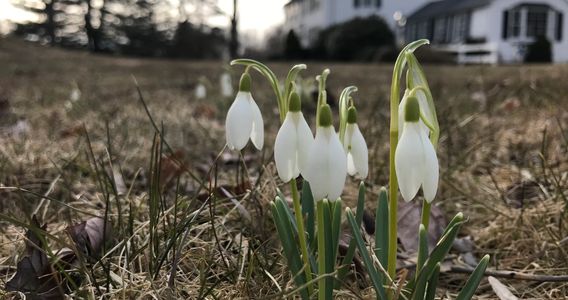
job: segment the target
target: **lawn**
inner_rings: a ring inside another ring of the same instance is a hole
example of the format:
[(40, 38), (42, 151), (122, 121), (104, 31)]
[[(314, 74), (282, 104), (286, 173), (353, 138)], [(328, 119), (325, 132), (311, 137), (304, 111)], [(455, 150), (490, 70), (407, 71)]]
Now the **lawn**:
[[(57, 251), (66, 247), (83, 251), (73, 263), (76, 270), (69, 274), (81, 280), (79, 285), (69, 287), (74, 296), (113, 299), (198, 298), (241, 299), (281, 297), (294, 289), (273, 225), (269, 207), (278, 189), (289, 192), (276, 174), (272, 149), (279, 122), (275, 98), (265, 79), (253, 72), (252, 92), (264, 115), (266, 136), (264, 150), (258, 153), (249, 144), (241, 156), (225, 148), (225, 115), (233, 99), (220, 96), (219, 75), (229, 69), (235, 84), (243, 70), (220, 61), (182, 61), (101, 56), (34, 45), (10, 39), (0, 39), (0, 285), (5, 287), (25, 253), (26, 228), (35, 214), (41, 224), (47, 224), (46, 248), (57, 257)], [(512, 279), (508, 272), (493, 274), (519, 298), (560, 299), (568, 295), (568, 282), (551, 282), (568, 272), (568, 65), (476, 66), (424, 65), (436, 104), (441, 131), (438, 153), (440, 164), (440, 186), (434, 205), (433, 233), (459, 210), (468, 218), (459, 235), (460, 246), (456, 244), (442, 267), (440, 298), (449, 300), (463, 284), (470, 264), (486, 254), (492, 255), (488, 270), (521, 272)], [(389, 96), (392, 65), (307, 62), (308, 69), (301, 73), (301, 86), (312, 86), (314, 76), (329, 67), (328, 91), (336, 100), (344, 86), (355, 85), (360, 89), (353, 96), (359, 111), (359, 124), (369, 147), (369, 171), (366, 208), (373, 215), (379, 189), (388, 183)], [(73, 227), (96, 216), (109, 220), (99, 252), (71, 240)], [(373, 291), (367, 279), (350, 279), (337, 294), (337, 298), (371, 297)], [(405, 205), (398, 225), (414, 234), (418, 219), (419, 206)], [(405, 233), (399, 232), (401, 247), (398, 264), (412, 269), (412, 246)], [(345, 205), (354, 207), (358, 182), (349, 178), (344, 193)], [(486, 278), (477, 290), (478, 299), (497, 299)], [(280, 78), (297, 62), (267, 63)], [(199, 81), (206, 83), (208, 96), (197, 100), (193, 90)], [(303, 112), (311, 117), (316, 105), (306, 92)], [(351, 232), (346, 225), (344, 240)], [(2, 287), (0, 297), (8, 295)]]

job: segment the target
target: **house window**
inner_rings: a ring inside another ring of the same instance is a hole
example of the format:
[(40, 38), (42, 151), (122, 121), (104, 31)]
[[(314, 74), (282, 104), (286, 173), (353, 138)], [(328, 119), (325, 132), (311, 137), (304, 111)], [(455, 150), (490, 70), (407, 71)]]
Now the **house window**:
[(364, 2), (364, 6), (369, 7), (367, 6), (371, 6), (371, 4), (372, 0), (363, 0)]
[(353, 0), (353, 5), (355, 8), (359, 7), (361, 3), (360, 4), (361, 0)]
[(560, 41), (562, 34), (562, 14), (556, 11), (548, 5), (524, 4), (503, 12), (503, 38), (533, 39), (539, 36), (543, 36), (551, 40), (555, 39)]
[(464, 13), (465, 14), (459, 14), (454, 16), (453, 21), (453, 29), (451, 42), (461, 42), (465, 40), (467, 36), (468, 32), (468, 27), (469, 15)]
[(509, 33), (511, 37), (519, 37), (520, 33), (521, 25), (521, 10), (519, 9), (515, 9), (511, 11), (510, 18), (508, 26), (509, 26)]
[(444, 43), (446, 39), (446, 18), (439, 18), (434, 21), (433, 40), (438, 43)]
[(375, 6), (377, 7), (381, 7), (382, 1), (380, 0), (375, 0)]
[(548, 9), (534, 8), (536, 9), (529, 9), (527, 13), (527, 37), (531, 37), (546, 36), (547, 34)]

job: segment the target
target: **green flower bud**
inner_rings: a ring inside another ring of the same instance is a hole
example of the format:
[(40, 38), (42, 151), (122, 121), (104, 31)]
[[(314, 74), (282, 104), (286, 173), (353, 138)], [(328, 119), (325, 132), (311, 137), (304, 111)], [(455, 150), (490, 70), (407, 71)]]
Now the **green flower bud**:
[(405, 110), (405, 121), (408, 122), (418, 122), (420, 118), (420, 109), (418, 101), (416, 97), (409, 97), (407, 100)]
[(347, 113), (347, 123), (350, 124), (355, 124), (357, 121), (357, 111), (355, 107), (354, 106), (350, 106)]
[(244, 73), (243, 73), (240, 79), (239, 87), (239, 91), (248, 92), (252, 91), (251, 90), (251, 78), (247, 71)]
[(327, 104), (323, 104), (320, 109), (320, 113), (318, 122), (319, 126), (323, 127), (327, 127), (332, 126), (332, 115), (330, 106)]
[(289, 111), (293, 112), (297, 112), (301, 111), (301, 101), (299, 96), (296, 92), (292, 92), (290, 95), (289, 100)]

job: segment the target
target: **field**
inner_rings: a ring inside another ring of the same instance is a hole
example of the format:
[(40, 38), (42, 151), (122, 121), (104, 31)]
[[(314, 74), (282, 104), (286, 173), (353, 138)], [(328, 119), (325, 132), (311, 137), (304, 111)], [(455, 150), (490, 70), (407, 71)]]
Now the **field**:
[[(279, 187), (287, 194), (287, 188), (276, 176), (272, 147), (279, 124), (275, 98), (265, 79), (253, 74), (253, 94), (263, 113), (267, 135), (262, 153), (248, 146), (241, 157), (225, 148), (224, 117), (233, 99), (220, 96), (219, 75), (230, 67), (225, 62), (173, 61), (102, 56), (37, 46), (13, 40), (0, 40), (0, 286), (6, 286), (24, 253), (26, 229), (35, 213), (40, 223), (47, 224), (46, 248), (53, 253), (62, 248), (80, 248), (67, 228), (100, 215), (108, 221), (109, 235), (103, 239), (100, 254), (87, 247), (74, 263), (82, 284), (69, 288), (75, 298), (108, 299), (251, 299), (284, 297), (294, 289), (273, 225), (269, 205)], [(442, 269), (440, 299), (451, 299), (467, 277), (459, 271), (486, 254), (491, 254), (490, 271), (515, 271), (523, 274), (494, 273), (520, 299), (568, 299), (568, 282), (554, 280), (568, 273), (568, 76), (568, 65), (492, 66), (424, 66), (436, 103), (441, 130), (439, 150), (441, 180), (435, 204), (436, 224), (442, 224), (460, 210), (468, 219), (459, 236), (466, 247), (455, 247)], [(367, 207), (373, 215), (379, 188), (388, 183), (388, 102), (392, 65), (311, 63), (301, 75), (306, 86), (325, 68), (331, 69), (327, 88), (336, 98), (344, 87), (355, 84), (359, 89), (355, 96), (361, 128), (370, 148)], [(372, 298), (373, 291), (365, 280), (350, 280), (336, 296), (342, 298)], [(417, 225), (416, 207), (407, 207), (398, 224), (403, 229)], [(343, 194), (347, 205), (353, 206), (357, 191), (356, 181), (349, 179)], [(412, 263), (409, 242), (401, 235), (400, 266)], [(477, 299), (498, 299), (485, 278), (477, 292)], [(196, 99), (193, 90), (199, 80), (205, 82), (209, 92), (205, 99)], [(268, 63), (278, 76), (282, 78), (293, 63)], [(312, 117), (315, 104), (305, 96), (304, 113)], [(230, 70), (235, 83), (243, 69), (235, 67)], [(9, 295), (2, 287), (0, 297)]]

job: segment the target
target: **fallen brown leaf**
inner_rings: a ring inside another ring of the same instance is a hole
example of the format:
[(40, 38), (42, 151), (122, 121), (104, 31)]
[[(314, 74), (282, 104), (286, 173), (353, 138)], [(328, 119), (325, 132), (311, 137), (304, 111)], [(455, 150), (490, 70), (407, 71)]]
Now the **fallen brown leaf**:
[[(405, 250), (408, 252), (416, 252), (418, 249), (418, 231), (421, 220), (421, 215), (422, 201), (415, 201), (417, 200), (409, 202), (401, 201), (398, 202), (398, 237)], [(430, 221), (428, 231), (428, 242), (429, 250), (432, 250), (441, 236), (447, 224), (447, 222), (440, 208), (432, 204), (431, 209)]]

